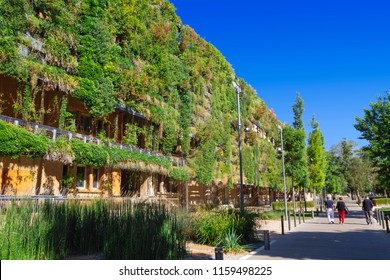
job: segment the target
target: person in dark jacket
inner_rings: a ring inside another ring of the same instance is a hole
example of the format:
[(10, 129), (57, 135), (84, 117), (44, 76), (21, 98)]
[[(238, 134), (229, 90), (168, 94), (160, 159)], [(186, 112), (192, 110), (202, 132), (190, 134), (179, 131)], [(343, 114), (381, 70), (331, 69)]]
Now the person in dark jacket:
[(372, 224), (372, 214), (373, 204), (371, 200), (370, 200), (368, 196), (363, 200), (362, 206), (362, 210), (364, 211), (367, 224)]
[(337, 208), (338, 212), (339, 223), (344, 224), (345, 218), (345, 212), (346, 206), (344, 201), (343, 200), (342, 196), (339, 196), (339, 200), (336, 205), (336, 210)]
[(328, 220), (329, 224), (334, 224), (334, 204), (332, 198), (332, 196), (330, 194), (326, 197), (329, 198), (325, 201), (325, 205), (327, 213)]

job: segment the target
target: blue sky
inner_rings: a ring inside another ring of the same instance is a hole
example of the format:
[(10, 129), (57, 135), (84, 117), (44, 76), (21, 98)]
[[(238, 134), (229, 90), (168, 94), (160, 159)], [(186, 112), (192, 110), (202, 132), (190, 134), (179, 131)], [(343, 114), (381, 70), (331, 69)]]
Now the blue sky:
[(382, 0), (356, 1), (344, 0), (294, 0), (289, 1), (273, 0), (243, 0), (239, 1), (219, 0), (171, 0), (184, 24), (188, 24), (203, 38), (215, 46), (225, 57), (233, 67), (237, 76), (242, 78), (255, 89), (259, 97), (263, 99), (269, 107), (274, 109), (278, 119), (285, 123), (293, 123), (292, 107), (296, 99), (296, 92), (300, 92), (305, 104), (304, 121), (307, 134), (311, 131), (310, 120), (314, 113), (324, 135), (326, 150), (344, 138), (357, 142), (361, 148), (367, 142), (359, 139), (360, 133), (354, 129), (355, 116), (363, 117), (363, 108), (370, 109), (369, 104), (390, 89), (390, 1)]

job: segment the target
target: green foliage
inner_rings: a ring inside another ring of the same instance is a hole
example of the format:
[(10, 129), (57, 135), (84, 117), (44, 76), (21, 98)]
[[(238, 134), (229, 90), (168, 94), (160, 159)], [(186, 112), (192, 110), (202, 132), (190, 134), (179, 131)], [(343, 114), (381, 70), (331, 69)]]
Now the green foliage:
[(16, 158), (22, 155), (29, 157), (34, 158), (42, 157), (48, 149), (48, 139), (43, 136), (34, 134), (25, 130), (24, 128), (18, 127), (0, 120), (0, 156), (7, 156), (12, 158)]
[(242, 154), (243, 152), (243, 169), (246, 179), (246, 183), (249, 184), (254, 184), (255, 182), (255, 159), (253, 151), (253, 148), (248, 146), (244, 146), (243, 149)]
[(293, 105), (294, 119), (293, 127), (298, 130), (299, 129), (304, 129), (304, 126), (302, 118), (303, 113), (304, 109), (304, 103), (302, 98), (301, 97), (299, 92), (297, 92), (296, 97), (296, 103)]
[(305, 140), (305, 131), (301, 129), (296, 130), (291, 127), (287, 125), (283, 129), (283, 137), (285, 153), (286, 175), (292, 177), (294, 181), (294, 186), (307, 186), (307, 160)]
[(374, 197), (373, 199), (372, 197), (372, 200), (375, 206), (389, 205), (390, 203), (390, 198), (382, 198), (384, 197), (378, 198)]
[(175, 181), (189, 181), (190, 179), (189, 173), (188, 172), (185, 168), (181, 167), (174, 167), (172, 171), (171, 171), (169, 175), (170, 179), (170, 180)]
[(48, 146), (48, 150), (46, 152), (46, 157), (51, 160), (54, 161), (59, 161), (63, 163), (64, 164), (72, 164), (75, 159), (74, 151), (73, 151), (71, 143), (66, 139), (65, 138), (60, 136), (54, 142), (50, 142)]
[(172, 166), (171, 160), (165, 157), (157, 156), (152, 154), (139, 152), (140, 151), (132, 151), (123, 149), (115, 148), (111, 148), (105, 147), (106, 151), (109, 155), (108, 164), (116, 166), (114, 165), (121, 163), (141, 161), (148, 164), (154, 164), (163, 167), (167, 169)]
[(189, 128), (191, 124), (191, 115), (193, 108), (193, 101), (191, 100), (191, 96), (189, 92), (186, 92), (181, 95), (181, 101), (180, 118), (180, 127), (181, 131), (179, 137), (180, 142), (182, 146), (183, 154), (187, 156), (190, 150), (190, 135)]
[(319, 128), (318, 122), (315, 121), (314, 116), (312, 120), (312, 125), (313, 131), (309, 135), (308, 146), (307, 151), (309, 170), (309, 187), (315, 189), (317, 194), (321, 192), (325, 185), (325, 180), (327, 164), (326, 161), (326, 151), (324, 145), (324, 139), (322, 134)]
[(293, 182), (293, 187), (298, 186), (307, 186), (308, 176), (307, 164), (306, 145), (305, 141), (306, 135), (303, 124), (302, 115), (304, 110), (304, 106), (303, 101), (298, 91), (296, 97), (296, 102), (293, 106), (294, 118), (293, 128), (289, 126), (285, 126), (283, 129), (284, 148), (286, 152), (285, 161), (286, 159), (286, 171), (287, 175), (292, 177)]
[(78, 164), (87, 165), (91, 165), (95, 167), (101, 167), (105, 165), (108, 160), (109, 155), (106, 149), (102, 146), (90, 143), (84, 143), (83, 141), (76, 139), (72, 139), (71, 141), (73, 154), (74, 152), (75, 159), (74, 161)]
[[(196, 180), (204, 185), (210, 183), (213, 177), (223, 178), (232, 184), (238, 164), (234, 141), (237, 106), (236, 93), (231, 85), (235, 74), (231, 66), (216, 48), (201, 38), (191, 27), (184, 25), (176, 14), (174, 6), (168, 1), (121, 0), (99, 1), (36, 1), (12, 0), (0, 6), (0, 73), (17, 79), (21, 96), (18, 108), (26, 120), (37, 120), (39, 116), (34, 105), (37, 91), (58, 89), (67, 96), (75, 97), (84, 103), (92, 116), (103, 119), (113, 112), (115, 104), (130, 106), (149, 118), (151, 122), (160, 125), (158, 133), (158, 150), (168, 155), (179, 151), (191, 161)], [(277, 118), (244, 80), (237, 79), (242, 88), (241, 101), (241, 111), (243, 120), (255, 119), (267, 132), (269, 136), (275, 138)], [(258, 183), (277, 185), (275, 161), (268, 163), (265, 158), (254, 163), (255, 170), (260, 164), (267, 173), (252, 172), (252, 166), (245, 167), (248, 180)], [(78, 161), (98, 165), (102, 164), (106, 155), (98, 146), (95, 160), (90, 153), (91, 147), (87, 146), (84, 154), (79, 151), (74, 152)], [(66, 100), (61, 103), (59, 127), (75, 131), (71, 113), (66, 112)], [(136, 131), (145, 136), (147, 149), (151, 147), (150, 130)], [(124, 137), (129, 144), (135, 145), (135, 131)], [(190, 143), (195, 143), (196, 147), (191, 147)]]
[(63, 203), (53, 204), (48, 201), (44, 203), (27, 200), (7, 205), (0, 213), (0, 255), (1, 259), (43, 259), (47, 260), (56, 259), (65, 259), (73, 255), (102, 253), (105, 259), (179, 259), (184, 255), (180, 249), (184, 243), (181, 233), (182, 228), (176, 215), (167, 211), (163, 206), (135, 204), (125, 201), (113, 203), (97, 200), (90, 202), (71, 200)]
[(137, 125), (128, 123), (125, 126), (124, 134), (122, 142), (127, 145), (132, 146), (137, 146), (138, 144), (138, 134), (140, 133), (140, 129)]
[(237, 235), (236, 231), (234, 230), (229, 230), (222, 239), (220, 245), (218, 246), (222, 246), (226, 252), (229, 252), (238, 253), (244, 250), (245, 246), (241, 245), (241, 243), (242, 235)]
[[(272, 205), (272, 209), (275, 210), (283, 210), (285, 209), (285, 205), (284, 202), (273, 202)], [(292, 201), (287, 203), (287, 207), (289, 210), (293, 210), (294, 208), (293, 202)], [(306, 204), (308, 208), (314, 207), (314, 201), (307, 201)]]
[(203, 144), (197, 152), (201, 154), (196, 157), (195, 172), (195, 179), (199, 182), (205, 185), (209, 184), (213, 178), (213, 172), (214, 160), (215, 150), (216, 146), (214, 141), (210, 140), (209, 141)]
[(343, 139), (339, 144), (332, 146), (328, 156), (329, 164), (327, 174), (327, 185), (330, 187), (328, 192), (341, 193), (347, 191), (355, 193), (365, 192), (369, 192), (376, 188), (376, 181), (375, 170), (371, 161), (364, 150), (363, 151), (353, 149), (358, 145), (354, 142)]
[(242, 236), (242, 241), (246, 241), (249, 240), (253, 232), (254, 220), (254, 215), (247, 213), (242, 215), (238, 213), (234, 212), (220, 211), (222, 212), (204, 212), (200, 213), (196, 221), (196, 233), (197, 241), (201, 244), (206, 244), (216, 246), (218, 246), (228, 234), (235, 230), (238, 236)]
[(390, 139), (390, 92), (387, 92), (384, 97), (378, 97), (377, 101), (370, 103), (370, 109), (364, 109), (364, 118), (356, 117), (357, 122), (354, 126), (361, 134), (361, 138), (367, 140), (370, 144), (364, 148), (368, 151), (375, 167), (377, 167), (378, 178), (388, 191), (390, 188)]

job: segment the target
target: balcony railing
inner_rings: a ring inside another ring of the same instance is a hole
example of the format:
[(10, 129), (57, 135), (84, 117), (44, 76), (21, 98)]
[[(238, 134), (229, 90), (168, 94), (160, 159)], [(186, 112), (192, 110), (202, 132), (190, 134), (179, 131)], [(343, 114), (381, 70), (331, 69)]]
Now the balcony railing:
[(98, 144), (103, 143), (111, 147), (116, 147), (118, 148), (156, 156), (168, 159), (172, 162), (174, 166), (185, 166), (185, 160), (180, 158), (174, 158), (152, 151), (133, 146), (126, 145), (115, 142), (111, 142), (94, 137), (85, 135), (78, 133), (63, 130), (49, 126), (40, 124), (33, 122), (29, 122), (19, 119), (3, 115), (0, 115), (0, 119), (6, 122), (11, 123), (17, 126), (21, 126), (34, 133), (44, 133), (44, 135), (54, 141), (60, 136), (65, 136), (69, 141), (73, 138), (79, 139), (87, 143), (93, 143)]

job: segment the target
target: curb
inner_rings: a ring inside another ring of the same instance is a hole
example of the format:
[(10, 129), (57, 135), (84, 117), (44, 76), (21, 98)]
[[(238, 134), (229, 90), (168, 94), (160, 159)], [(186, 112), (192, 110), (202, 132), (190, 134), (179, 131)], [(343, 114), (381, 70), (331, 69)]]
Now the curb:
[[(264, 245), (246, 255), (238, 259), (241, 260), (247, 260), (252, 256), (257, 254), (263, 250), (264, 250)], [(276, 240), (274, 240), (270, 242), (270, 245), (274, 244), (274, 243), (278, 241)]]

